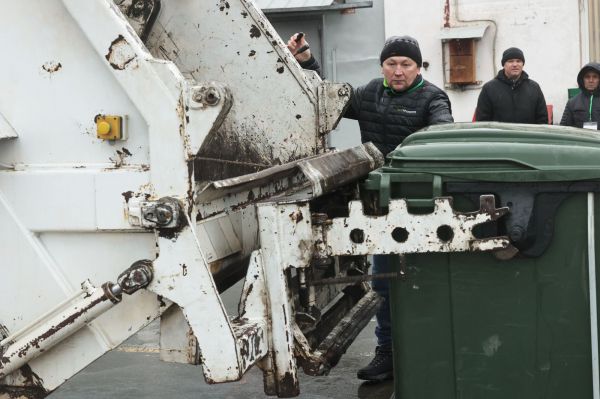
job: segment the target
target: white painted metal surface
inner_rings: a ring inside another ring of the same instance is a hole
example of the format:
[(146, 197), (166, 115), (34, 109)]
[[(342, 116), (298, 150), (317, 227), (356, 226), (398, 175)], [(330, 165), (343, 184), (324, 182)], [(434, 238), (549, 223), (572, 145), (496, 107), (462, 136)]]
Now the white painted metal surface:
[[(255, 209), (241, 209), (196, 222), (194, 161), (208, 139), (223, 147), (217, 132), (225, 123), (228, 143), (242, 146), (225, 152), (222, 158), (243, 156), (245, 147), (261, 154), (255, 165), (260, 168), (323, 152), (326, 129), (320, 127), (317, 87), (321, 80), (306, 76), (252, 1), (230, 1), (225, 5), (191, 1), (162, 1), (163, 11), (148, 46), (156, 57), (151, 54), (111, 0), (96, 0), (87, 2), (50, 0), (39, 4), (26, 1), (6, 7), (0, 18), (5, 27), (0, 42), (15, 62), (4, 63), (0, 70), (1, 137), (0, 152), (0, 203), (2, 258), (10, 259), (14, 268), (0, 279), (0, 303), (0, 322), (3, 331), (16, 332), (76, 293), (80, 282), (88, 279), (95, 285), (110, 280), (138, 259), (155, 259), (156, 278), (152, 287), (161, 297), (146, 291), (134, 294), (103, 315), (83, 323), (75, 333), (28, 364), (39, 385), (49, 391), (152, 320), (172, 304), (168, 297), (179, 301), (202, 348), (206, 376), (216, 382), (236, 379), (267, 352), (266, 325), (260, 320), (231, 323), (222, 308), (212, 275), (230, 263), (249, 255), (259, 244)], [(189, 222), (183, 231), (156, 236), (151, 223), (130, 223), (129, 213), (142, 201), (152, 202), (167, 196), (179, 202)], [(96, 138), (95, 115), (115, 114), (127, 119), (127, 139), (115, 143)], [(330, 99), (326, 126), (333, 128), (342, 108)], [(0, 381), (0, 385), (21, 385), (28, 382), (17, 371)], [(161, 50), (181, 51), (174, 64)], [(48, 19), (61, 22), (47, 25), (43, 35), (36, 27)], [(224, 345), (213, 345), (215, 335)], [(175, 280), (180, 293), (169, 286)], [(201, 274), (200, 281), (187, 282)]]
[[(325, 142), (313, 133), (318, 113), (316, 89), (303, 72), (269, 22), (251, 1), (243, 0), (224, 2), (218, 7), (215, 3), (187, 0), (180, 1), (163, 2), (160, 15), (147, 43), (149, 50), (157, 57), (172, 60), (184, 76), (199, 81), (213, 80), (222, 82), (235, 89), (235, 99), (229, 112), (220, 128), (206, 139), (199, 157), (202, 167), (199, 173), (210, 172), (204, 180), (215, 180), (234, 176), (228, 170), (236, 170), (246, 164), (247, 173), (269, 166), (305, 157), (324, 150)], [(206, 170), (205, 165), (216, 164), (223, 165), (216, 170)], [(198, 40), (198, 25), (208, 40)]]
[(0, 114), (0, 140), (5, 139), (19, 137), (14, 129), (1, 113)]
[[(296, 362), (294, 360), (293, 317), (293, 302), (289, 296), (289, 292), (286, 281), (286, 270), (293, 268), (304, 267), (308, 266), (312, 253), (312, 236), (308, 203), (301, 207), (295, 204), (276, 206), (267, 204), (258, 206), (258, 212), (261, 242), (260, 263), (265, 274), (267, 297), (271, 311), (270, 318), (270, 335), (273, 347), (278, 349), (273, 355), (275, 385), (282, 388), (287, 395), (297, 395), (299, 391)], [(292, 236), (296, 239), (287, 239)]]
[[(149, 260), (155, 277), (146, 289), (124, 298), (118, 305), (63, 330), (64, 338), (16, 371), (0, 379), (0, 386), (37, 388), (47, 393), (173, 306), (164, 327), (180, 330), (164, 342), (177, 352), (168, 360), (203, 364), (204, 377), (210, 382), (236, 381), (255, 363), (265, 371), (266, 391), (282, 396), (298, 394), (294, 346), (294, 301), (288, 275), (310, 266), (315, 252), (314, 238), (322, 233), (320, 225), (313, 230), (308, 200), (354, 181), (382, 163), (381, 154), (368, 146), (323, 156), (327, 132), (335, 127), (348, 98), (348, 86), (327, 84), (303, 72), (260, 11), (248, 0), (213, 2), (185, 0), (162, 1), (162, 11), (144, 43), (112, 0), (51, 0), (14, 2), (0, 16), (6, 35), (0, 35), (0, 43), (14, 61), (0, 64), (0, 110), (18, 137), (0, 141), (0, 254), (11, 261), (11, 269), (2, 273), (0, 285), (0, 333), (10, 335), (39, 323), (39, 329), (57, 327), (54, 318), (41, 318), (77, 294), (82, 280), (96, 286), (112, 279), (136, 261)], [(247, 257), (251, 258), (239, 315), (227, 315), (221, 301), (215, 275)], [(96, 137), (95, 116), (103, 114), (127, 118), (127, 139), (107, 142)], [(209, 183), (218, 177), (232, 177), (273, 166), (272, 170), (240, 180), (241, 184)], [(150, 211), (157, 203), (169, 207), (164, 214), (178, 215), (163, 225)], [(461, 245), (439, 246), (432, 250), (463, 250), (467, 236), (460, 236)], [(456, 217), (454, 227), (470, 228), (473, 221)], [(58, 21), (40, 34), (38, 27), (46, 20)], [(364, 223), (364, 215), (355, 214), (349, 219)], [(144, 22), (136, 21), (137, 32), (145, 31)], [(0, 359), (11, 346), (3, 341)], [(290, 166), (285, 163), (308, 157), (314, 157)], [(254, 207), (259, 201), (271, 198), (272, 203)], [(377, 246), (370, 251), (390, 251)]]
[(324, 226), (323, 239), (321, 246), (322, 253), (334, 255), (377, 254), (399, 254), (429, 252), (457, 252), (506, 248), (509, 243), (507, 238), (476, 239), (472, 231), (474, 226), (497, 218), (507, 212), (506, 208), (490, 211), (481, 211), (468, 214), (456, 213), (453, 209), (449, 198), (437, 198), (434, 202), (434, 211), (428, 214), (410, 214), (405, 200), (390, 200), (389, 211), (385, 216), (368, 216), (364, 214), (362, 203), (358, 201), (349, 202), (350, 214), (348, 218), (334, 218), (331, 224)]

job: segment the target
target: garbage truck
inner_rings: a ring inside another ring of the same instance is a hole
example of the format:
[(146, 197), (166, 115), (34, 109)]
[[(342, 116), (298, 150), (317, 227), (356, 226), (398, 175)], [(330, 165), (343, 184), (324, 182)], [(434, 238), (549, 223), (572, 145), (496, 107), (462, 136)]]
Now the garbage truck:
[[(507, 211), (483, 195), (479, 211), (457, 212), (448, 198), (438, 198), (432, 213), (411, 215), (403, 199), (393, 199), (382, 214), (371, 197), (361, 197), (356, 183), (385, 162), (380, 152), (369, 143), (345, 150), (328, 149), (327, 136), (343, 114), (352, 93), (350, 85), (323, 81), (312, 71), (303, 71), (264, 15), (251, 0), (28, 0), (3, 4), (1, 42), (5, 54), (0, 71), (0, 231), (2, 270), (0, 281), (0, 397), (43, 398), (75, 374), (156, 319), (160, 319), (160, 356), (163, 361), (199, 365), (208, 384), (238, 381), (253, 365), (263, 370), (265, 395), (292, 397), (299, 395), (298, 370), (314, 376), (328, 373), (376, 311), (381, 299), (370, 289), (367, 254), (484, 251), (508, 247), (507, 237), (475, 238), (474, 226), (499, 218)], [(243, 287), (237, 314), (227, 314), (219, 294), (240, 281)], [(450, 240), (440, 233), (442, 227), (456, 232)]]

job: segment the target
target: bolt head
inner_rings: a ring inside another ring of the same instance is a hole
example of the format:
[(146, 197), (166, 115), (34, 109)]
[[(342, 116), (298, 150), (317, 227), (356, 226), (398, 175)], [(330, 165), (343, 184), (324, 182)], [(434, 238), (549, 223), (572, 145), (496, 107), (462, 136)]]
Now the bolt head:
[(199, 91), (194, 92), (192, 96), (193, 101), (200, 103), (202, 103), (204, 100), (204, 94), (201, 90), (197, 90)]
[(205, 100), (206, 103), (213, 106), (219, 103), (220, 99), (220, 95), (219, 91), (215, 88), (213, 87), (209, 87), (206, 93)]

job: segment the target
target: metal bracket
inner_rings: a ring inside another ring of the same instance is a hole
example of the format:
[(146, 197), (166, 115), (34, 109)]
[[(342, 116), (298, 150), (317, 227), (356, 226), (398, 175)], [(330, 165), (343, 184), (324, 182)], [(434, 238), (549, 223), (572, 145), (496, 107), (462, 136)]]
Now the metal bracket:
[(399, 254), (433, 252), (449, 252), (482, 251), (507, 248), (510, 242), (507, 237), (497, 237), (478, 239), (474, 236), (472, 230), (477, 225), (498, 219), (508, 212), (508, 207), (496, 208), (493, 195), (481, 195), (480, 200), (480, 210), (473, 212), (463, 213), (455, 211), (452, 206), (452, 198), (444, 197), (434, 199), (434, 211), (428, 214), (410, 214), (406, 201), (402, 199), (390, 201), (388, 214), (383, 216), (365, 216), (361, 201), (353, 201), (349, 203), (350, 217), (332, 219), (330, 224), (323, 225), (323, 240), (317, 243), (318, 256), (384, 254)]
[(165, 197), (155, 201), (142, 201), (132, 198), (128, 203), (128, 211), (129, 223), (134, 226), (139, 226), (147, 228), (169, 228), (169, 229), (181, 227), (182, 207), (179, 201), (170, 197)]
[(142, 41), (146, 41), (158, 14), (160, 9), (160, 0), (117, 0), (115, 3), (126, 17), (129, 23), (138, 35)]
[(233, 97), (229, 88), (220, 82), (210, 81), (195, 86), (187, 87), (187, 97), (185, 104), (189, 109), (189, 111), (185, 109), (180, 110), (187, 127), (183, 133), (186, 137), (186, 159), (191, 160), (195, 158), (207, 138), (212, 136), (220, 127), (232, 106), (233, 102)]
[(351, 97), (352, 87), (346, 83), (340, 83), (322, 82), (318, 87), (317, 91), (318, 95), (319, 113), (319, 117), (320, 121), (319, 126), (319, 133), (324, 134), (328, 133), (336, 127), (343, 114), (349, 105), (349, 101)]

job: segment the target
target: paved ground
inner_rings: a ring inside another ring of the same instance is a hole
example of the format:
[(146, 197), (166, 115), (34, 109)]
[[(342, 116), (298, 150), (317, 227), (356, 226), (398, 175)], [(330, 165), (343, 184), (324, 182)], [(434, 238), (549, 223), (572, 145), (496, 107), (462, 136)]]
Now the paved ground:
[[(108, 353), (89, 366), (50, 395), (48, 399), (111, 399), (118, 397), (133, 399), (193, 399), (240, 399), (266, 398), (263, 392), (262, 375), (258, 370), (252, 369), (240, 382), (207, 386), (203, 379), (200, 367), (188, 365), (164, 363), (159, 360), (157, 343), (158, 337), (158, 326), (154, 323), (113, 351)], [(379, 384), (369, 384), (363, 383), (355, 378), (356, 369), (367, 363), (373, 355), (373, 321), (359, 336), (335, 369), (326, 377), (309, 377), (300, 372), (301, 399), (342, 398), (358, 398), (389, 399), (393, 390), (391, 382)]]
[[(204, 382), (200, 366), (166, 363), (159, 360), (158, 349), (158, 323), (155, 322), (131, 338), (118, 348), (102, 357), (75, 376), (48, 397), (50, 399), (110, 399), (116, 398), (143, 399), (213, 399), (243, 399), (266, 398), (263, 391), (262, 373), (255, 368), (250, 370), (241, 381), (227, 384), (209, 385)], [(374, 330), (375, 322), (371, 321), (358, 337), (337, 366), (327, 377), (309, 377), (300, 372), (300, 399), (351, 398), (389, 399), (393, 390), (392, 382), (377, 384), (363, 383), (356, 378), (356, 370), (369, 362), (373, 355), (375, 344)], [(237, 306), (238, 293), (234, 290), (223, 297), (226, 308)]]

